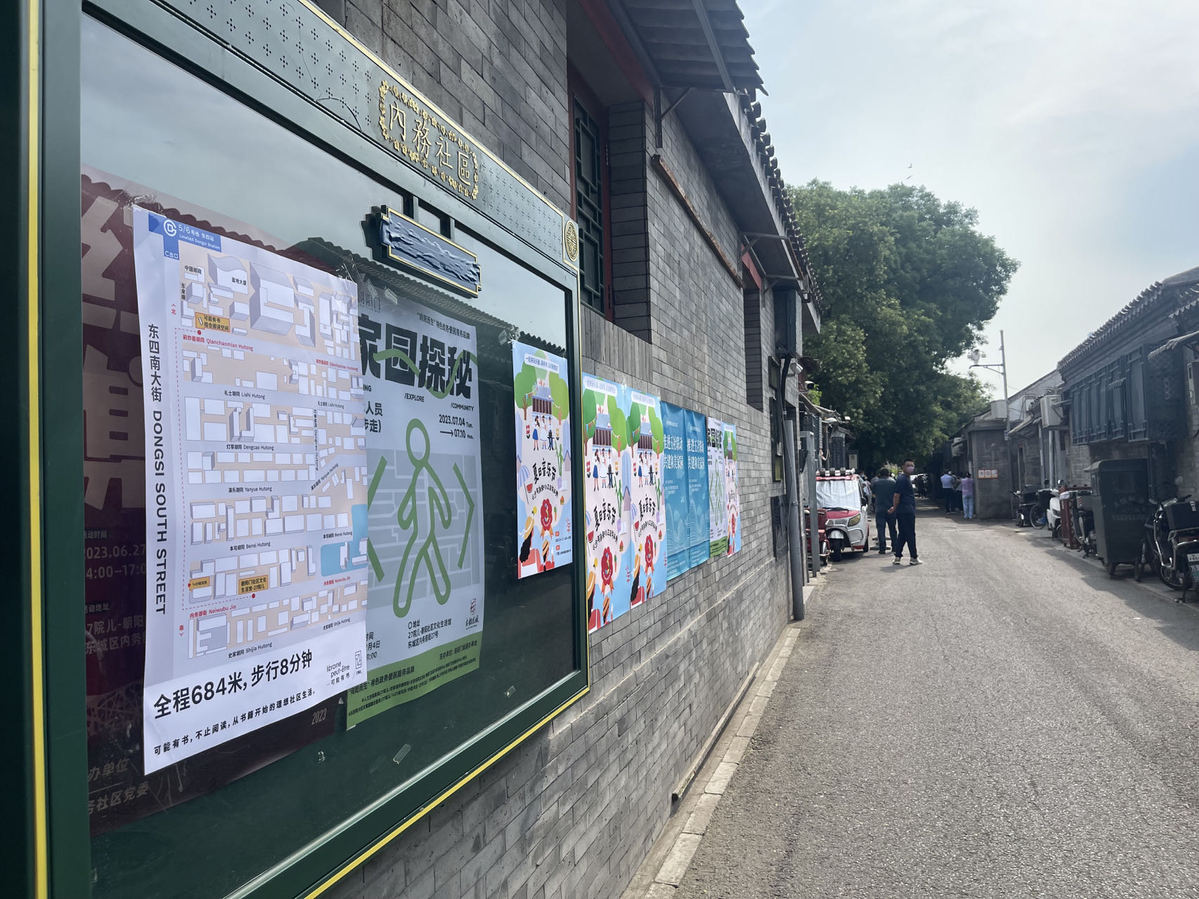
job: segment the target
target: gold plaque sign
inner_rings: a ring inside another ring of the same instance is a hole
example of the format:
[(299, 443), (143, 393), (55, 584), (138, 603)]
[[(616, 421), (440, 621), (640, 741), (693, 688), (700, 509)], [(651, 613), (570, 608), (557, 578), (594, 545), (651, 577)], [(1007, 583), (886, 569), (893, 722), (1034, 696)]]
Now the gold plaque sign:
[(577, 263), (579, 255), (579, 237), (577, 224), (574, 221), (567, 219), (564, 226), (564, 247), (567, 258), (571, 263)]
[(379, 124), (382, 138), (402, 155), (440, 180), (453, 191), (470, 200), (478, 199), (480, 174), (479, 158), (473, 145), (455, 129), (429, 110), (425, 104), (400, 85), (383, 80), (379, 88)]

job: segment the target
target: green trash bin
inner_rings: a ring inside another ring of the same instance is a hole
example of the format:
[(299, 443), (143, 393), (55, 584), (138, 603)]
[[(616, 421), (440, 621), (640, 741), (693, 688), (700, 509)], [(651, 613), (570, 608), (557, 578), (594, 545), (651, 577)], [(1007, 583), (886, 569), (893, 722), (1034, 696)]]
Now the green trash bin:
[(1145, 523), (1153, 509), (1148, 497), (1148, 461), (1144, 459), (1128, 460), (1104, 460), (1091, 465), (1095, 533), (1098, 556), (1103, 560), (1109, 575), (1114, 577), (1118, 565), (1134, 565), (1139, 558)]

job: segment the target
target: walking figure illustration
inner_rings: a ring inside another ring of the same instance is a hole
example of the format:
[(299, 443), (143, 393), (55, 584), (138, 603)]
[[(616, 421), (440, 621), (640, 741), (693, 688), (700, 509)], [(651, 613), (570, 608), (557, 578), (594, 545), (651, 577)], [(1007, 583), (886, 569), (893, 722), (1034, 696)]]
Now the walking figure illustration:
[[(412, 465), (412, 478), (397, 511), (397, 523), (402, 530), (410, 533), (397, 576), (393, 601), (394, 615), (401, 618), (408, 614), (422, 565), (428, 573), (432, 591), (438, 603), (444, 605), (450, 596), (451, 588), (448, 572), (438, 544), (439, 531), (447, 530), (453, 518), (448, 494), (433, 467), (429, 464), (430, 442), (426, 429), (419, 419), (414, 418), (409, 423), (406, 434), (407, 455)], [(425, 517), (419, 515), (418, 496), (425, 499)], [(401, 594), (406, 582), (407, 588), (401, 602)]]

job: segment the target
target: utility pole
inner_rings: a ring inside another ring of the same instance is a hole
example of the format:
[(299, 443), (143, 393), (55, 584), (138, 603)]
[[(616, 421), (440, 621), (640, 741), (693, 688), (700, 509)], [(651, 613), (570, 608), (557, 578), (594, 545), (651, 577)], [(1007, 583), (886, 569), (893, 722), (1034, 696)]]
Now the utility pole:
[(976, 347), (967, 354), (972, 361), (970, 368), (980, 367), (1000, 372), (1002, 376), (1004, 421), (1004, 443), (1009, 469), (1009, 482), (1015, 490), (1014, 466), (1012, 456), (1010, 434), (1011, 430), (1010, 421), (1010, 407), (1008, 399), (1008, 387), (1004, 331), (1000, 329), (1000, 349), (1001, 359), (1000, 363), (980, 363), (981, 353)]

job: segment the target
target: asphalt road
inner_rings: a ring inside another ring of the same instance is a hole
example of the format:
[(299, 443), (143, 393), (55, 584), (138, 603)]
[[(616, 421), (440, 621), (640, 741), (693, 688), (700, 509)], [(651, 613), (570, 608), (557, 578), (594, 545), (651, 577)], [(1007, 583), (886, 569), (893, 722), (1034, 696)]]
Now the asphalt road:
[(1039, 533), (996, 523), (965, 522), (926, 510), (916, 524), (922, 567), (895, 567), (877, 553), (845, 559), (825, 580), (758, 729), (678, 890), (679, 897), (1085, 897), (1199, 897), (1199, 610), (1175, 603), (1167, 591), (1116, 579)]

